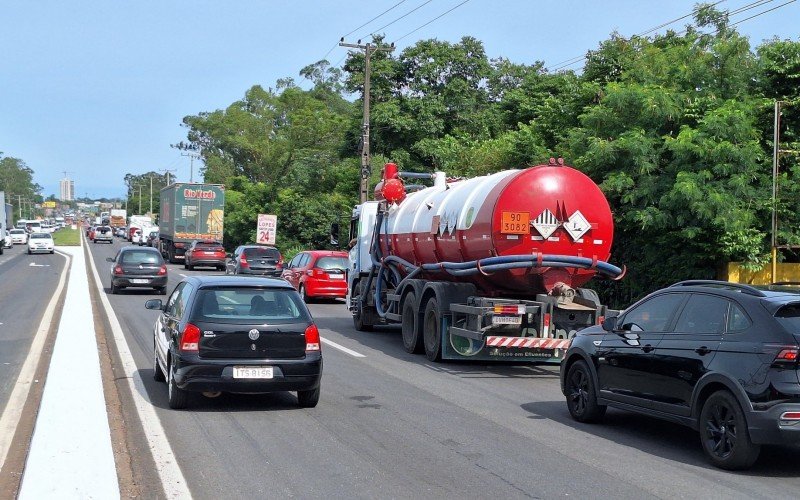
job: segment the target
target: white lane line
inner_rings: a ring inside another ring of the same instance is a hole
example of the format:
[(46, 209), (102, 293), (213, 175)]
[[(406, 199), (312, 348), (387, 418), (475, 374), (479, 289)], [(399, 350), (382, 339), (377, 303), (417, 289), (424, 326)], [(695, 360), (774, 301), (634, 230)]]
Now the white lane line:
[(323, 344), (324, 344), (339, 350), (357, 358), (363, 358), (367, 356), (350, 349), (343, 346), (325, 338), (320, 337)]
[(187, 275), (182, 273), (179, 273), (179, 275), (185, 278), (186, 276), (187, 278)]
[(130, 390), (161, 481), (166, 497), (171, 499), (175, 498), (186, 499), (191, 498), (191, 494), (154, 406), (150, 400), (140, 374), (131, 354), (129, 345), (116, 316), (104, 291), (103, 285), (96, 268), (93, 258), (90, 258), (91, 267), (103, 306), (107, 314), (114, 338), (127, 379)]
[(51, 325), (55, 308), (66, 282), (66, 276), (71, 264), (71, 257), (59, 252), (66, 260), (58, 285), (46, 309), (30, 347), (29, 351), (20, 371), (11, 394), (0, 418), (0, 470), (4, 463), (21, 416), (21, 413), (31, 387), (34, 382), (33, 378), (40, 358), (44, 342)]

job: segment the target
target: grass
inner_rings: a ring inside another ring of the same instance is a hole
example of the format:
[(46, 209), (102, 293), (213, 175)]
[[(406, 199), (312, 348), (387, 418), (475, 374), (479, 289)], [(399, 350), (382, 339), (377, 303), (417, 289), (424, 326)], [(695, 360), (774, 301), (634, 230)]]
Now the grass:
[(80, 246), (80, 230), (76, 229), (67, 228), (63, 228), (53, 233), (54, 244), (58, 246)]

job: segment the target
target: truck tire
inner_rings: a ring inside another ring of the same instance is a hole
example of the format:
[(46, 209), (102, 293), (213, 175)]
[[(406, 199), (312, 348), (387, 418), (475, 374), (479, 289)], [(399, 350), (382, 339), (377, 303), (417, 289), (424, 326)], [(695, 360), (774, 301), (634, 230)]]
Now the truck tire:
[(354, 293), (356, 306), (353, 312), (353, 317), (354, 327), (357, 331), (368, 332), (373, 331), (373, 325), (369, 318), (369, 314), (365, 311), (364, 311), (362, 303), (360, 299), (362, 294), (361, 289), (364, 284), (363, 279), (355, 287)]
[(441, 324), (442, 316), (437, 298), (434, 296), (429, 299), (426, 305), (423, 322), (423, 327), (424, 347), (426, 356), (430, 361), (437, 362), (441, 360), (441, 347), (442, 339)]
[(414, 292), (409, 292), (406, 296), (402, 304), (401, 312), (402, 324), (402, 338), (404, 347), (407, 352), (414, 354), (422, 353), (424, 349), (423, 340), (419, 330), (421, 330), (418, 311), (416, 307), (416, 297)]

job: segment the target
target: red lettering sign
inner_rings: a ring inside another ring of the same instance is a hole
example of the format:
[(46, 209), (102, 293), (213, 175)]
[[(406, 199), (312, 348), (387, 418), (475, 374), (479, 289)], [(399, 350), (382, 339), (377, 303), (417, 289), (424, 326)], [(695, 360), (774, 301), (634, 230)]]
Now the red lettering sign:
[(205, 191), (201, 189), (184, 188), (184, 199), (208, 199), (212, 200), (216, 198), (216, 194), (213, 190), (209, 190)]

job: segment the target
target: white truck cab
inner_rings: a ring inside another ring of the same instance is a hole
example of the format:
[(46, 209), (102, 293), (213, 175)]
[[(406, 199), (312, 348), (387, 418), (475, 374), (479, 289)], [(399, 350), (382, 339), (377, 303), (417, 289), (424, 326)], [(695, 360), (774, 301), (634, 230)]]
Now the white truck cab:
[(347, 307), (351, 307), (351, 297), (354, 286), (362, 276), (367, 276), (374, 265), (370, 253), (379, 202), (375, 201), (369, 201), (354, 207), (351, 219), (349, 238), (349, 247), (348, 292), (346, 298)]

